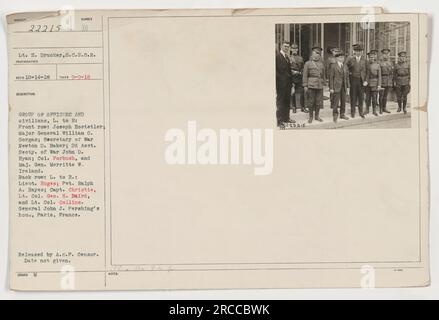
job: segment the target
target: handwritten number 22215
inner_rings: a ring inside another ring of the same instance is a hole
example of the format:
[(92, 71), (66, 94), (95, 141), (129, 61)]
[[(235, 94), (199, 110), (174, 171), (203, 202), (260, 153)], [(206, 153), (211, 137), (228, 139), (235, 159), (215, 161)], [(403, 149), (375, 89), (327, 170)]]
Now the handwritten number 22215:
[(57, 32), (61, 31), (61, 25), (31, 25), (29, 32)]

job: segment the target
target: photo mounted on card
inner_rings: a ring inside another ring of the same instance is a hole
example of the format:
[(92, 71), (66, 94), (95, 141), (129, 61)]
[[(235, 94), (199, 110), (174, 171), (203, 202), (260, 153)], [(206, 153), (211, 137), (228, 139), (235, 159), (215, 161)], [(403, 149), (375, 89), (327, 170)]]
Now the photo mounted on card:
[(410, 96), (411, 87), (410, 58), (410, 22), (378, 22), (374, 21), (344, 23), (276, 24), (276, 114), (277, 124), (280, 129), (302, 128), (315, 129), (331, 129), (348, 128), (352, 129), (411, 128)]
[(429, 282), (429, 196), (427, 102), (428, 64), (428, 17), (423, 14), (389, 14), (378, 8), (318, 8), (306, 9), (143, 10), (73, 11), (19, 13), (8, 16), (10, 185), (11, 250), (10, 287), (15, 290), (145, 290), (301, 288), (367, 288), (428, 286)]

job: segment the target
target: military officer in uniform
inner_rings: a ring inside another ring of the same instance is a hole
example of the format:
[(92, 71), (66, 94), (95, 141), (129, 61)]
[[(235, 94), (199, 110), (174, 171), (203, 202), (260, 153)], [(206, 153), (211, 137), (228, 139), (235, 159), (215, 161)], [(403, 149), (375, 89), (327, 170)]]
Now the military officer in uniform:
[(370, 102), (372, 103), (373, 115), (378, 116), (377, 110), (378, 98), (378, 93), (381, 89), (382, 76), (381, 75), (381, 67), (377, 61), (377, 56), (378, 52), (377, 50), (373, 50), (369, 52), (369, 62), (367, 66), (366, 79), (369, 99), (367, 107), (367, 113), (369, 113)]
[(350, 87), (351, 117), (354, 118), (355, 116), (356, 106), (358, 106), (359, 114), (362, 118), (366, 118), (363, 113), (364, 91), (364, 87), (367, 86), (366, 77), (367, 62), (365, 57), (363, 54), (363, 46), (360, 44), (356, 44), (353, 46), (354, 54), (347, 59), (346, 64), (349, 70), (350, 76)]
[(345, 55), (341, 50), (334, 54), (336, 59), (335, 63), (332, 63), (329, 70), (329, 86), (330, 92), (332, 96), (331, 102), (333, 111), (333, 118), (334, 122), (337, 122), (338, 116), (338, 107), (340, 104), (340, 119), (349, 120), (349, 118), (345, 116), (346, 97), (349, 87), (349, 71), (345, 63)]
[(303, 113), (308, 113), (308, 111), (304, 105), (303, 90), (302, 78), (303, 78), (304, 59), (298, 54), (299, 48), (298, 44), (292, 44), (291, 49), (291, 57), (290, 57), (292, 73), (292, 80), (294, 87), (294, 93), (292, 94), (293, 108), (293, 112), (296, 113), (299, 107)]
[(397, 97), (398, 104), (398, 108), (397, 112), (401, 112), (401, 108), (404, 112), (404, 114), (407, 114), (407, 97), (410, 92), (410, 64), (408, 61), (406, 52), (401, 52), (397, 55), (399, 56), (398, 62), (395, 67), (394, 76), (395, 90)]
[[(322, 56), (323, 50), (323, 49), (319, 43), (315, 43), (312, 48), (312, 53), (317, 53), (319, 57), (319, 62), (323, 65), (324, 71), (324, 79), (326, 79), (326, 69), (325, 64), (323, 60), (323, 54)], [(324, 99), (324, 95), (323, 98), (322, 103), (320, 109), (323, 109), (324, 105), (323, 103)]]
[(390, 49), (384, 49), (380, 52), (382, 53), (382, 58), (380, 62), (381, 70), (382, 83), (381, 84), (382, 89), (379, 93), (380, 110), (380, 114), (385, 113), (391, 113), (387, 109), (387, 101), (390, 90), (393, 86), (393, 81), (394, 65), (390, 58)]
[(312, 123), (313, 119), (321, 122), (323, 121), (319, 116), (320, 110), (323, 106), (323, 89), (325, 81), (325, 69), (324, 65), (321, 61), (321, 57), (318, 51), (313, 51), (311, 56), (311, 60), (305, 63), (303, 73), (303, 85), (305, 93), (305, 100), (307, 104), (309, 111), (309, 123)]
[(317, 44), (314, 44), (312, 48), (312, 51), (311, 56), (313, 52), (314, 53), (316, 53), (320, 56), (319, 57), (320, 62), (322, 58), (321, 56), (323, 49), (320, 45), (321, 44), (315, 43)]

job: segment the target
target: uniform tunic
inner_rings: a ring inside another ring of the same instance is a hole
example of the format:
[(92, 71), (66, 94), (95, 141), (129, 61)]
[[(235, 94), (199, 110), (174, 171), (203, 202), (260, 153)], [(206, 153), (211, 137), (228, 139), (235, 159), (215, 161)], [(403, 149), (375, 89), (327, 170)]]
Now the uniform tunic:
[(407, 95), (409, 94), (410, 90), (410, 66), (409, 62), (401, 62), (403, 63), (398, 63), (395, 67), (395, 76), (394, 74), (395, 80), (395, 89), (397, 97), (397, 99), (399, 103), (403, 102), (405, 106), (407, 102)]
[(395, 67), (395, 86), (406, 86), (410, 85), (410, 66), (408, 62), (404, 62), (402, 63), (398, 63)]
[(308, 87), (308, 91), (306, 95), (306, 102), (307, 106), (310, 110), (312, 115), (313, 110), (318, 114), (320, 108), (323, 107), (323, 90), (325, 79), (325, 68), (324, 64), (320, 61), (309, 61), (304, 64), (303, 79), (303, 86)]
[(378, 87), (381, 87), (382, 78), (381, 71), (381, 65), (376, 62), (370, 62), (367, 67), (367, 72), (366, 81), (368, 82), (368, 86), (372, 92), (378, 91)]
[(382, 83), (382, 87), (393, 87), (393, 81), (394, 65), (391, 61), (387, 60), (382, 60), (380, 63), (381, 69)]
[(303, 86), (312, 89), (323, 89), (324, 85), (325, 73), (325, 69), (324, 64), (320, 61), (309, 61), (304, 64), (303, 79)]

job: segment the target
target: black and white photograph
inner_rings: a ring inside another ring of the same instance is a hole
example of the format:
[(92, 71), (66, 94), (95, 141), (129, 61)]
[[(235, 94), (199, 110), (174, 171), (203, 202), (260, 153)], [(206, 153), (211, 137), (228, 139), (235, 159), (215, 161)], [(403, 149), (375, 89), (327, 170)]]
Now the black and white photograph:
[[(264, 0), (228, 1), (173, 0), (167, 1), (107, 0), (104, 6), (97, 0), (14, 0), (0, 3), (3, 28), (0, 32), (1, 98), (0, 133), (0, 277), (0, 300), (154, 300), (146, 313), (157, 313), (156, 319), (262, 318), (282, 319), (292, 311), (289, 300), (418, 300), (439, 298), (439, 221), (438, 172), (439, 92), (436, 88), (439, 59), (437, 52), (439, 3), (431, 0), (373, 2), (369, 0), (306, 1)], [(28, 307), (33, 316), (41, 310)]]
[(275, 28), (276, 38), (276, 116), (277, 126), (280, 130), (293, 129), (334, 129), (341, 128), (362, 129), (385, 128), (411, 128), (411, 118), (410, 94), (411, 88), (410, 45), (410, 22), (356, 22), (352, 23), (277, 24)]

